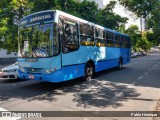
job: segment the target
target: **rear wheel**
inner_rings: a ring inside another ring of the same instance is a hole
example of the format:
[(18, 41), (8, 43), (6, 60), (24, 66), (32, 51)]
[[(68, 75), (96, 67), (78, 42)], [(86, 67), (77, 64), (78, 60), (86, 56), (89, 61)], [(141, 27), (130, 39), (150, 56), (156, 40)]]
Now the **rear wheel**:
[(91, 80), (93, 76), (94, 70), (94, 68), (92, 64), (88, 63), (87, 63), (84, 70), (84, 80), (87, 81)]
[(118, 70), (119, 68), (119, 70), (123, 68), (123, 64), (122, 59), (119, 59)]

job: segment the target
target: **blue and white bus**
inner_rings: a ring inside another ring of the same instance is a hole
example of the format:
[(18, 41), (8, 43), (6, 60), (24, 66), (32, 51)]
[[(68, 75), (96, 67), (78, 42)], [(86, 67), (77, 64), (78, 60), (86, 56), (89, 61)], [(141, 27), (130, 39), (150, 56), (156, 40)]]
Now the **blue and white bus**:
[(115, 67), (122, 68), (122, 65), (130, 62), (130, 40), (129, 36), (101, 26), (82, 19), (58, 10), (49, 10), (47, 11), (37, 12), (26, 17), (21, 20), (19, 26), (19, 51), (18, 60), (19, 64), (18, 77), (22, 79), (30, 79), (47, 81), (52, 82), (60, 82), (70, 80), (75, 78), (82, 77), (86, 80), (90, 80), (94, 73), (107, 69)]

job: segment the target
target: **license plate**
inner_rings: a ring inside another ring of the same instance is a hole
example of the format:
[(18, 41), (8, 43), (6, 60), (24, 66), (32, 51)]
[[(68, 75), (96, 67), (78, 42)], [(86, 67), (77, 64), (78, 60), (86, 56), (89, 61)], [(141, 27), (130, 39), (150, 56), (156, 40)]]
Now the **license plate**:
[(34, 79), (34, 76), (33, 75), (29, 75), (30, 80), (31, 79)]

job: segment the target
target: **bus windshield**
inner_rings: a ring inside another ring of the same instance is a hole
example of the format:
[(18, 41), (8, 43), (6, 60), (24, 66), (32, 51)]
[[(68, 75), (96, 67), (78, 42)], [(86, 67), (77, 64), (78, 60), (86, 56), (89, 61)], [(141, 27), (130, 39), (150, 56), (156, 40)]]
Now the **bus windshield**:
[[(49, 24), (42, 24), (29, 27), (25, 27), (20, 29), (19, 32), (19, 43), (20, 53), (19, 57), (32, 57), (36, 58), (47, 57), (53, 56), (57, 51), (54, 51), (55, 47), (59, 44), (56, 38), (56, 28), (54, 28), (53, 23)], [(55, 43), (54, 41), (55, 39)], [(54, 43), (56, 44), (53, 44)]]

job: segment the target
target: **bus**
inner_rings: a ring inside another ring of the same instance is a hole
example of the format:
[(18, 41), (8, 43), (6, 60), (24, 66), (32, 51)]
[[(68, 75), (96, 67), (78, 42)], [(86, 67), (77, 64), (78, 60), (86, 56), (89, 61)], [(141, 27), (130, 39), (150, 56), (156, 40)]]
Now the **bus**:
[(121, 69), (123, 64), (126, 64), (130, 62), (130, 38), (126, 35), (93, 23), (58, 10), (46, 10), (48, 11), (43, 11), (32, 14), (22, 19), (19, 24), (19, 28), (18, 35), (19, 33), (18, 52), (18, 64), (19, 62), (18, 76), (20, 79), (37, 80), (52, 82), (60, 82), (69, 80), (80, 77), (87, 81), (92, 79), (93, 75), (97, 72), (115, 67)]

